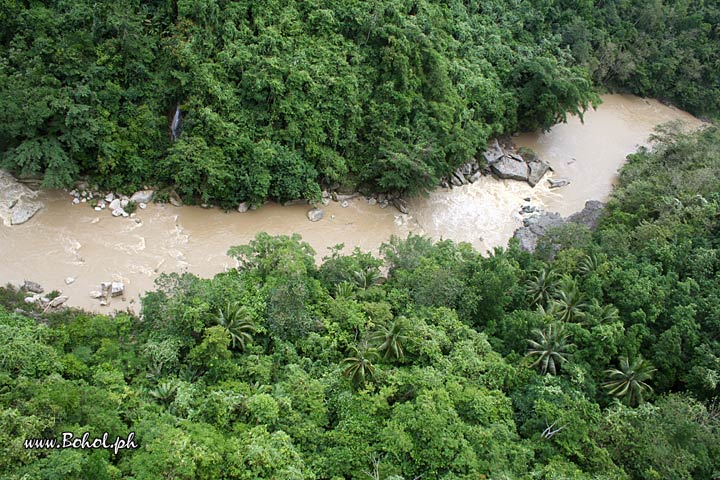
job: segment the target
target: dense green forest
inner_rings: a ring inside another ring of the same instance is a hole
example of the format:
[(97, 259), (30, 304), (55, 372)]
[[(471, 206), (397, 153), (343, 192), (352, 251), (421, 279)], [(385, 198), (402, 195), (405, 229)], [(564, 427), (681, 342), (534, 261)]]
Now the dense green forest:
[[(635, 0), (603, 1), (531, 0), (491, 1), (381, 0), (362, 2), (343, 0), (230, 1), (226, 0), (105, 1), (71, 0), (63, 1), (1, 0), (0, 15), (0, 166), (22, 176), (43, 176), (46, 187), (63, 187), (85, 174), (102, 188), (130, 192), (146, 184), (174, 187), (187, 200), (217, 203), (229, 208), (245, 200), (257, 205), (266, 199), (319, 198), (321, 185), (411, 194), (436, 186), (439, 179), (481, 151), (489, 138), (514, 131), (549, 127), (570, 113), (579, 114), (598, 102), (597, 89), (615, 89), (666, 99), (697, 114), (716, 115), (720, 110), (720, 7), (716, 0)], [(171, 139), (170, 123), (178, 106), (182, 113), (182, 129), (176, 142)]]
[[(433, 243), (422, 237), (394, 238), (381, 248), (382, 258), (358, 251), (345, 256), (334, 248), (318, 267), (312, 249), (298, 237), (258, 235), (252, 243), (230, 249), (239, 267), (206, 280), (189, 274), (161, 276), (157, 290), (144, 296), (142, 314), (95, 315), (71, 309), (44, 315), (22, 302), (24, 295), (11, 287), (0, 290), (0, 477), (12, 479), (394, 479), (708, 479), (720, 477), (720, 408), (717, 402), (720, 378), (720, 129), (713, 127), (689, 136), (670, 130), (662, 132), (655, 149), (631, 155), (596, 232), (574, 224), (559, 228), (546, 237), (536, 253), (521, 251), (515, 242), (484, 257), (467, 244)], [(64, 431), (124, 436), (136, 432), (137, 450), (25, 450), (25, 438), (59, 438)]]

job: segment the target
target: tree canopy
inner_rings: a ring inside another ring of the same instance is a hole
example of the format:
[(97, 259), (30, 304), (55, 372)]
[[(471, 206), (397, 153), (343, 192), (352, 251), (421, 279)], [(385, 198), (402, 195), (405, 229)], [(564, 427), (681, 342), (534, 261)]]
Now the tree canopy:
[[(526, 0), (473, 2), (422, 0), (379, 0), (371, 2), (299, 0), (267, 1), (188, 0), (163, 2), (70, 1), (1, 2), (0, 13), (0, 166), (22, 176), (42, 176), (47, 187), (65, 187), (84, 174), (103, 188), (130, 192), (145, 185), (172, 186), (186, 199), (232, 207), (242, 200), (257, 204), (267, 199), (319, 198), (321, 185), (413, 194), (436, 186), (440, 179), (484, 149), (489, 138), (523, 129), (547, 128), (573, 114), (581, 114), (598, 102), (597, 88), (619, 89), (668, 99), (696, 113), (716, 114), (720, 109), (720, 42), (718, 36), (720, 10), (714, 2), (669, 0), (606, 2), (579, 2)], [(183, 122), (176, 142), (169, 132), (178, 107)]]

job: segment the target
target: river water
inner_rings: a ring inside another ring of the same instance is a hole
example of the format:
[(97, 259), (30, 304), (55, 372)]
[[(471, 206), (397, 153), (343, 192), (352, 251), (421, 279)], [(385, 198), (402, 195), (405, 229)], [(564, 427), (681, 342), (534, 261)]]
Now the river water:
[[(255, 211), (226, 213), (218, 209), (151, 204), (144, 210), (138, 210), (136, 218), (113, 218), (107, 210), (96, 212), (84, 203), (73, 207), (69, 194), (61, 191), (42, 191), (38, 197), (46, 206), (26, 224), (9, 227), (0, 224), (0, 281), (18, 283), (26, 279), (38, 282), (47, 290), (58, 289), (69, 297), (68, 304), (96, 311), (138, 310), (139, 296), (151, 288), (158, 273), (188, 271), (206, 277), (236, 265), (227, 255), (228, 247), (246, 243), (263, 231), (273, 234), (299, 233), (316, 250), (319, 260), (328, 253), (328, 248), (343, 242), (348, 252), (355, 247), (376, 252), (379, 245), (394, 235), (405, 236), (410, 232), (471, 243), (482, 252), (505, 244), (522, 222), (519, 208), (527, 203), (566, 215), (580, 210), (588, 199), (606, 199), (626, 155), (645, 142), (655, 125), (680, 118), (694, 128), (702, 123), (688, 114), (655, 101), (624, 95), (605, 95), (599, 110), (586, 113), (584, 125), (575, 117), (545, 133), (527, 134), (514, 138), (518, 145), (532, 148), (554, 168), (554, 176), (568, 177), (572, 183), (560, 189), (550, 191), (545, 180), (533, 189), (524, 183), (484, 177), (474, 184), (452, 189), (438, 189), (427, 196), (410, 200), (410, 216), (402, 215), (392, 207), (382, 209), (361, 197), (351, 200), (347, 209), (334, 202), (325, 208), (325, 217), (317, 223), (308, 222), (306, 215), (309, 207), (268, 204)], [(87, 292), (97, 290), (101, 281), (123, 281), (126, 288), (125, 296), (114, 298), (108, 307), (102, 307)], [(75, 281), (67, 286), (65, 277), (75, 277)]]

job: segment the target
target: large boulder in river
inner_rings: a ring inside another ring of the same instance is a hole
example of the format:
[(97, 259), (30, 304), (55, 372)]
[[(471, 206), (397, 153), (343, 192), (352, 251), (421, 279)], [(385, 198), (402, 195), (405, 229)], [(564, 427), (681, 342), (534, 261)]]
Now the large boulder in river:
[(136, 192), (131, 196), (129, 200), (138, 203), (143, 203), (148, 204), (152, 199), (154, 194), (154, 190), (142, 190)]
[(26, 222), (45, 205), (36, 200), (37, 193), (16, 180), (12, 175), (0, 169), (0, 217), (5, 225), (18, 225)]
[(25, 223), (37, 213), (43, 206), (43, 204), (37, 201), (22, 198), (12, 207), (12, 215), (10, 221), (11, 225), (17, 225)]
[(530, 171), (528, 164), (523, 161), (508, 156), (504, 156), (498, 161), (492, 164), (490, 167), (493, 173), (502, 179), (509, 179), (521, 181), (527, 181), (529, 177)]
[(538, 160), (534, 160), (527, 163), (529, 168), (529, 173), (527, 183), (532, 187), (536, 186), (547, 172), (550, 170), (550, 166), (546, 163)]
[(549, 188), (551, 189), (558, 188), (569, 185), (571, 183), (569, 179), (565, 178), (557, 178), (555, 179), (548, 179), (548, 182), (550, 186)]
[(110, 286), (110, 293), (113, 297), (121, 295), (124, 293), (124, 284), (121, 282), (112, 282)]
[(324, 211), (322, 209), (318, 208), (314, 208), (307, 212), (307, 216), (310, 221), (312, 222), (316, 222), (322, 219), (324, 215)]

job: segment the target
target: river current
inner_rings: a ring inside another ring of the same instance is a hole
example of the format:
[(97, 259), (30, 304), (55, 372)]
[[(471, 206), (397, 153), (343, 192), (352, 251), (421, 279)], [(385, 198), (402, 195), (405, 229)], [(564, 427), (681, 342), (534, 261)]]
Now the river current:
[[(606, 200), (626, 156), (645, 143), (656, 125), (679, 119), (691, 128), (700, 126), (701, 122), (687, 113), (654, 100), (614, 94), (603, 96), (603, 104), (595, 111), (586, 112), (583, 123), (574, 117), (544, 133), (524, 134), (513, 138), (517, 145), (531, 148), (554, 169), (552, 176), (570, 178), (570, 185), (551, 191), (545, 179), (533, 189), (525, 183), (484, 177), (472, 184), (452, 189), (441, 189), (410, 201), (410, 215), (404, 216), (391, 206), (385, 209), (369, 204), (362, 196), (351, 200), (346, 208), (335, 202), (326, 207), (324, 218), (316, 224), (308, 221), (306, 214), (310, 207), (268, 204), (257, 210), (241, 213), (189, 206), (175, 207), (168, 204), (150, 204), (133, 218), (113, 218), (107, 210), (96, 212), (86, 204), (71, 205), (72, 197), (63, 191), (42, 191), (38, 197), (46, 206), (27, 223), (11, 227), (0, 224), (0, 282), (20, 283), (25, 279), (37, 281), (48, 290), (60, 290), (69, 297), (68, 304), (96, 311), (139, 310), (139, 295), (153, 288), (154, 279), (162, 272), (190, 272), (207, 277), (236, 265), (226, 254), (229, 247), (246, 243), (262, 230), (273, 235), (299, 233), (316, 251), (319, 259), (328, 254), (328, 247), (343, 243), (347, 252), (356, 247), (373, 252), (393, 235), (405, 236), (410, 232), (471, 243), (482, 252), (505, 244), (522, 222), (520, 207), (528, 204), (567, 215), (581, 209), (587, 199)], [(104, 281), (122, 281), (125, 285), (125, 294), (104, 307), (88, 295)], [(76, 281), (66, 286), (66, 277), (73, 277)]]

